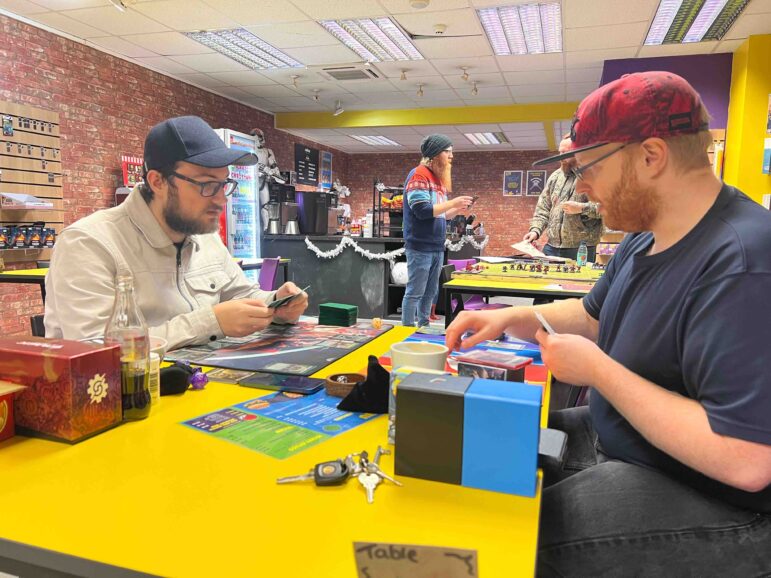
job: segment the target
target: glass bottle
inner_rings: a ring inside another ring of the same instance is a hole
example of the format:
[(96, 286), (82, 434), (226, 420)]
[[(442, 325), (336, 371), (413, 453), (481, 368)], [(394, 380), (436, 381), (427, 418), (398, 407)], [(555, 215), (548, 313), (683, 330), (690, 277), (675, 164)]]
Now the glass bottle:
[(149, 414), (151, 407), (151, 399), (149, 388), (150, 341), (147, 326), (135, 299), (132, 276), (117, 276), (114, 307), (110, 318), (105, 329), (105, 344), (118, 344), (120, 348), (123, 420), (145, 419)]
[(588, 252), (587, 246), (585, 241), (581, 241), (578, 249), (577, 254), (576, 262), (577, 266), (582, 267), (586, 265)]

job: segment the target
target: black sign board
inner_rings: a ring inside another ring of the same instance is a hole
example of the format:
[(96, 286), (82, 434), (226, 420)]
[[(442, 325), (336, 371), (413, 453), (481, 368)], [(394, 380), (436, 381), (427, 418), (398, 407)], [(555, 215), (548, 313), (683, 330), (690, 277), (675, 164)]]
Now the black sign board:
[(301, 184), (315, 186), (318, 184), (319, 154), (319, 150), (295, 143), (295, 161), (296, 183)]

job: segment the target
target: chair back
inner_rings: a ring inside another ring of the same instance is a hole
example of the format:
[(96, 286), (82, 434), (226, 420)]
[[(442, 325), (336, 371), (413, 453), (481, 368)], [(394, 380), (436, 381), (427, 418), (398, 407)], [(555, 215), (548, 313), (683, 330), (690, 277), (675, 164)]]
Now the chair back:
[(258, 282), (261, 289), (267, 291), (271, 291), (275, 289), (275, 285), (280, 258), (264, 258), (259, 273)]
[(35, 315), (30, 317), (30, 321), (31, 329), (32, 336), (41, 337), (45, 337), (44, 315)]

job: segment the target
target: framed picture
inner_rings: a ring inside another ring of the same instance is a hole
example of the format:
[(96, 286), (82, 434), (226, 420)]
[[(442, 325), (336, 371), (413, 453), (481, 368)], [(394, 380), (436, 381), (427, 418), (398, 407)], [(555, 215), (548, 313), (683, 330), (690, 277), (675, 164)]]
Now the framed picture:
[(513, 171), (504, 171), (503, 184), (503, 196), (521, 196), (523, 193), (523, 170), (515, 170)]
[(526, 195), (529, 196), (538, 196), (544, 189), (547, 176), (547, 172), (544, 170), (527, 170)]

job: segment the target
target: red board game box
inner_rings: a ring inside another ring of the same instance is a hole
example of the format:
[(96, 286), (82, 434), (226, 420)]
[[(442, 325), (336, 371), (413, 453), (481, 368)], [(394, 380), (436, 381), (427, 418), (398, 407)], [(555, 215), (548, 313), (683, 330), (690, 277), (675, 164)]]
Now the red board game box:
[(8, 382), (0, 381), (0, 442), (13, 436), (15, 432), (13, 404), (14, 393), (25, 388), (19, 385)]
[(28, 387), (15, 395), (14, 408), (16, 425), (21, 433), (32, 433), (68, 442), (76, 442), (120, 423), (122, 419), (120, 367), (120, 354), (118, 345), (107, 346), (64, 340), (50, 340), (32, 337), (0, 340), (0, 379)]
[(501, 351), (483, 350), (473, 350), (455, 357), (458, 362), (458, 375), (487, 379), (520, 382), (524, 382), (525, 367), (532, 363), (532, 358), (515, 355)]

